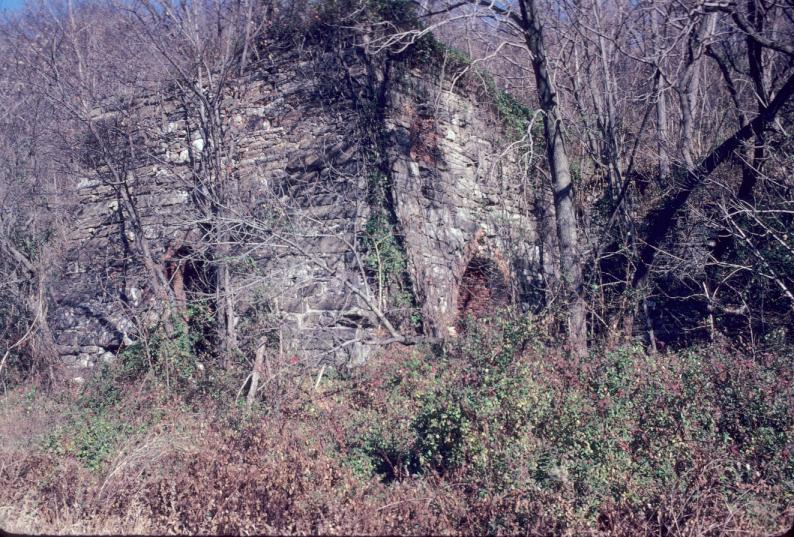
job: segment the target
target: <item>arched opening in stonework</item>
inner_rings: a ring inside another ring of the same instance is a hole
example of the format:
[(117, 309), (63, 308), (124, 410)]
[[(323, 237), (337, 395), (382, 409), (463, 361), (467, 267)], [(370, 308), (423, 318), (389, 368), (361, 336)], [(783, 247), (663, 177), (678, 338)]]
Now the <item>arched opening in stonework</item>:
[(504, 274), (493, 260), (479, 256), (474, 256), (469, 262), (463, 274), (458, 292), (458, 318), (461, 322), (469, 317), (476, 318), (485, 317), (491, 315), (499, 309), (509, 304), (509, 288)]
[(169, 282), (180, 313), (187, 321), (187, 309), (190, 304), (202, 301), (211, 291), (212, 276), (209, 272), (205, 262), (188, 246), (183, 246), (176, 248), (169, 248), (166, 252), (164, 258), (166, 273)]
[(195, 251), (191, 246), (177, 243), (168, 247), (163, 257), (164, 267), (175, 303), (178, 315), (183, 323), (183, 327), (191, 334), (196, 336), (193, 351), (198, 353), (210, 351), (216, 334), (214, 292), (215, 273), (200, 253)]

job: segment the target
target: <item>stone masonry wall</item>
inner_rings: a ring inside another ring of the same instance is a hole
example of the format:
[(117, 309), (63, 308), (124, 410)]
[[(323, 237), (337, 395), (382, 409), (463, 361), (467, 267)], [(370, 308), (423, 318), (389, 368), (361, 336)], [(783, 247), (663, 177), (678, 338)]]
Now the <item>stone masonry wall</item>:
[[(358, 86), (384, 82), (365, 79), (366, 69), (349, 74), (350, 92), (316, 76), (317, 58), (305, 60), (287, 52), (257, 68), (256, 74), (235, 87), (228, 123), (235, 146), (238, 207), (232, 211), (241, 221), (263, 228), (258, 240), (244, 244), (245, 257), (234, 274), (241, 329), (246, 327), (248, 310), (262, 300), (278, 314), (287, 346), (311, 360), (363, 359), (373, 347), (365, 342), (385, 335), (371, 307), (372, 288), (360, 262), (361, 232), (370, 213), (367, 194), (372, 172), (361, 124), (360, 104), (352, 96)], [(382, 128), (386, 134), (394, 210), (408, 262), (408, 270), (428, 334), (444, 337), (455, 335), (460, 281), (473, 257), (490, 259), (509, 285), (512, 301), (525, 304), (543, 269), (530, 187), (490, 107), (423, 70), (405, 68), (390, 80)], [(145, 316), (155, 300), (134, 246), (134, 236), (120, 207), (118, 192), (101, 168), (88, 170), (77, 186), (82, 205), (67, 242), (68, 253), (53, 313), (53, 325), (60, 351), (67, 362), (84, 367), (113, 356), (155, 320)], [(151, 97), (127, 106), (138, 111), (151, 150), (149, 156), (126, 172), (155, 258), (164, 265), (181, 262), (173, 254), (180, 251), (188, 264), (194, 242), (202, 235), (201, 215), (195, 210), (196, 184), (191, 179), (191, 154), (203, 150), (204, 141), (191, 131), (178, 102), (163, 102)]]
[(430, 330), (438, 336), (454, 335), (458, 313), (459, 285), (468, 264), (476, 255), (491, 260), (510, 284), (513, 301), (519, 303), (531, 300), (527, 287), (539, 284), (542, 261), (539, 256), (537, 225), (532, 212), (533, 193), (517, 162), (518, 152), (505, 150), (510, 142), (494, 119), (487, 103), (480, 103), (415, 69), (394, 91), (392, 109), (387, 125), (393, 137), (393, 172), (398, 215), (404, 231), (406, 248), (423, 302), (424, 315), (431, 320)]

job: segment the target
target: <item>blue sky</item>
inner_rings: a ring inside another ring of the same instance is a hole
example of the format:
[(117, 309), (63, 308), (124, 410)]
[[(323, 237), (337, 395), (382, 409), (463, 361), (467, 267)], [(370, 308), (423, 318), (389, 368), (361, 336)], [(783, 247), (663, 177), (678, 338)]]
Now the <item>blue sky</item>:
[(24, 4), (24, 0), (0, 0), (0, 11), (8, 10), (12, 10), (16, 9), (20, 7)]

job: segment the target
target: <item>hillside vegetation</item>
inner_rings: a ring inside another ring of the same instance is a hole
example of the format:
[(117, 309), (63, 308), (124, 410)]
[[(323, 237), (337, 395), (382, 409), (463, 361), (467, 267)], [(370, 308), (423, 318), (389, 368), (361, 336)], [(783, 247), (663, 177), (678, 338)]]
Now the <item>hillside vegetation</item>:
[[(477, 2), (384, 0), (122, 0), (51, 1), (3, 14), (0, 32), (0, 529), (23, 534), (426, 534), (676, 536), (781, 534), (794, 524), (794, 127), (794, 10), (791, 3), (616, 0)], [(442, 94), (458, 107), (439, 113)]]
[(771, 534), (792, 522), (792, 383), (790, 361), (768, 354), (751, 361), (727, 349), (707, 347), (650, 357), (637, 347), (602, 350), (578, 364), (547, 348), (530, 321), (479, 321), (460, 342), (445, 350), (396, 348), (355, 370), (327, 370), (322, 380), (289, 371), (289, 364), (273, 364), (285, 372), (265, 387), (262, 402), (250, 410), (233, 397), (233, 376), (185, 379), (167, 388), (163, 377), (129, 356), (123, 364), (106, 367), (82, 389), (43, 393), (21, 386), (5, 396), (2, 408), (2, 480), (9, 485), (0, 492), (0, 522), (6, 531), (57, 533), (287, 533), (424, 534), (428, 533), (674, 535)]

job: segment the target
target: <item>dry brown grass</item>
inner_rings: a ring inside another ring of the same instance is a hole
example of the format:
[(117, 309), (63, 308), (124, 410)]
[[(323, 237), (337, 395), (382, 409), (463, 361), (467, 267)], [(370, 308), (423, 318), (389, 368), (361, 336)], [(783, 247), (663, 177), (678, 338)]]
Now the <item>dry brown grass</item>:
[(36, 387), (32, 386), (28, 388), (18, 388), (4, 394), (0, 399), (0, 453), (9, 453), (29, 449), (35, 442), (54, 428), (57, 424), (63, 420), (63, 415), (68, 404), (58, 403), (54, 397), (36, 397)]

